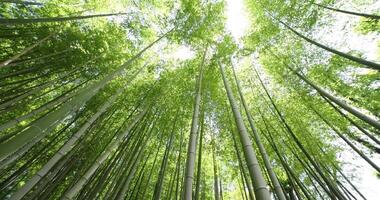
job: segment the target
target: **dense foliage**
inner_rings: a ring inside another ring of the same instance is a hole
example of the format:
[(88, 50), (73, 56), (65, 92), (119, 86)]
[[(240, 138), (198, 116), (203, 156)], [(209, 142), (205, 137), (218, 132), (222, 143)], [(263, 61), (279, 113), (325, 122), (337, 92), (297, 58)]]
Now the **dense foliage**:
[[(365, 44), (353, 47), (343, 38), (335, 38), (332, 34), (343, 32), (345, 39), (366, 38), (380, 45), (380, 14), (371, 1), (316, 1), (244, 0), (251, 26), (242, 38), (235, 38), (225, 26), (227, 2), (220, 0), (165, 0), (119, 1), (103, 0), (76, 1), (72, 0), (11, 1), (0, 0), (0, 199), (235, 199), (282, 200), (313, 199), (370, 199), (359, 180), (360, 170), (370, 171), (372, 177), (380, 176), (380, 50), (367, 51)], [(338, 30), (336, 20), (346, 19), (344, 28)], [(356, 164), (358, 159), (366, 164)]]

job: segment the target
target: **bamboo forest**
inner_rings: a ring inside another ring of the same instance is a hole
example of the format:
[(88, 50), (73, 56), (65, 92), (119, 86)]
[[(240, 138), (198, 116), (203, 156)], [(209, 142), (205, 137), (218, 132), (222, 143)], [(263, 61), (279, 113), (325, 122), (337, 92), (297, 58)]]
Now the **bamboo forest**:
[(379, 200), (380, 194), (380, 1), (375, 0), (0, 0), (0, 200), (78, 199), (131, 200), (161, 199), (171, 200)]

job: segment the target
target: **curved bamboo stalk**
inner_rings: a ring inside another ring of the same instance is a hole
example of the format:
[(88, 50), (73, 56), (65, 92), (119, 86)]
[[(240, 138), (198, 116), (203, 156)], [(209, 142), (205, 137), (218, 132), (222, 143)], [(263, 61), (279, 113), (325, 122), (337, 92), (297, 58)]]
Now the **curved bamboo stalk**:
[(374, 136), (368, 132), (368, 131), (363, 128), (348, 116), (344, 113), (338, 108), (328, 99), (325, 97), (322, 98), (329, 103), (329, 105), (335, 109), (339, 114), (345, 118), (353, 125), (357, 128), (368, 137), (377, 144), (380, 145), (380, 141)]
[(350, 60), (368, 67), (369, 68), (376, 70), (380, 70), (380, 64), (370, 61), (357, 57), (351, 55), (326, 46), (311, 39), (298, 32), (294, 29), (285, 23), (280, 20), (276, 18), (274, 19), (276, 19), (287, 28), (298, 36), (310, 43), (319, 47), (325, 50), (340, 56)]
[(282, 63), (291, 71), (310, 86), (318, 92), (321, 96), (325, 97), (341, 107), (342, 108), (353, 115), (362, 120), (373, 127), (379, 130), (380, 130), (380, 122), (365, 114), (361, 112), (356, 108), (339, 99), (339, 98), (331, 94), (324, 89), (318, 86), (301, 74), (284, 62), (276, 54), (271, 51), (270, 51), (276, 58), (280, 59)]
[(325, 97), (327, 98), (341, 107), (355, 116), (371, 125), (375, 128), (379, 129), (380, 131), (380, 122), (361, 112), (355, 108), (347, 104), (341, 100), (329, 93), (327, 91), (320, 87), (316, 85), (298, 72), (293, 69), (289, 67), (288, 68), (293, 72), (301, 79), (317, 91), (320, 95)]
[(330, 7), (320, 4), (316, 3), (312, 3), (315, 5), (322, 8), (338, 12), (347, 14), (354, 15), (367, 18), (372, 19), (379, 20), (380, 18), (380, 16), (372, 14), (369, 14), (356, 12), (343, 10)]

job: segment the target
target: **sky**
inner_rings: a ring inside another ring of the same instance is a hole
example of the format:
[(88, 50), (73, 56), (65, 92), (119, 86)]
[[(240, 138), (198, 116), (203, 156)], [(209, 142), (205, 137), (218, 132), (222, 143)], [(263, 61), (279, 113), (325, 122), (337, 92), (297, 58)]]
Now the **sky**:
[[(226, 9), (225, 11), (227, 16), (226, 27), (225, 27), (227, 31), (229, 31), (236, 41), (239, 41), (246, 33), (248, 29), (249, 25), (248, 15), (244, 8), (244, 1), (242, 0), (226, 0)], [(185, 46), (179, 46), (175, 51), (174, 53), (172, 52), (168, 54), (168, 58), (183, 60), (190, 59), (194, 57), (194, 53), (189, 47)]]
[(226, 14), (227, 16), (226, 29), (231, 32), (232, 36), (236, 39), (234, 40), (239, 40), (245, 34), (248, 29), (249, 26), (248, 15), (244, 8), (245, 8), (243, 0), (226, 0), (227, 5), (226, 6)]

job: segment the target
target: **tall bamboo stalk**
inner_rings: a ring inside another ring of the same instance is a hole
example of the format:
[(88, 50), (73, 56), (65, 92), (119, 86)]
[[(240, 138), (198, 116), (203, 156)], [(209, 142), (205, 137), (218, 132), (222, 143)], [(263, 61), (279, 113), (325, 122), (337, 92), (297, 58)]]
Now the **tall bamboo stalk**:
[(184, 184), (184, 199), (187, 200), (191, 200), (193, 191), (192, 188), (194, 177), (194, 167), (196, 155), (197, 138), (197, 134), (199, 123), (199, 114), (201, 98), (202, 83), (203, 75), (203, 70), (205, 61), (205, 57), (207, 52), (207, 46), (206, 48), (203, 55), (202, 62), (200, 66), (199, 74), (198, 79), (196, 83), (196, 94), (194, 104), (193, 114), (191, 127), (189, 140), (188, 147), (186, 164)]
[(254, 150), (250, 139), (248, 135), (248, 132), (244, 124), (243, 119), (236, 102), (231, 89), (225, 75), (222, 65), (219, 62), (219, 66), (225, 88), (231, 108), (232, 109), (236, 125), (237, 125), (239, 132), (240, 141), (243, 147), (244, 154), (252, 181), (255, 192), (256, 199), (265, 200), (270, 200), (270, 196), (265, 179), (264, 178)]

